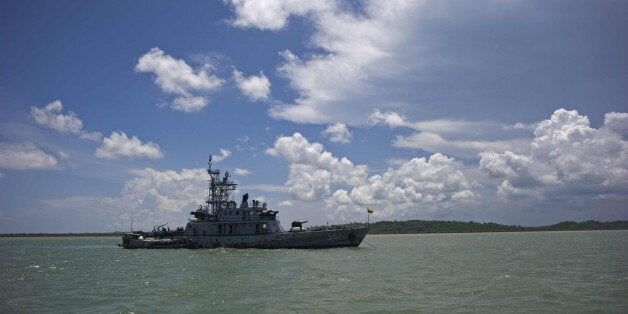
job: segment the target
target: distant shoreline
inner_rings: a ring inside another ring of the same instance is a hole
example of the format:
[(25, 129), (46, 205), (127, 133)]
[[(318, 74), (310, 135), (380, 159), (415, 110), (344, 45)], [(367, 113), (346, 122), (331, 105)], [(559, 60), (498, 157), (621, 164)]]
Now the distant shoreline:
[(370, 232), (366, 235), (387, 237), (388, 236), (406, 236), (429, 235), (471, 235), (475, 234), (479, 235), (484, 234), (506, 234), (529, 233), (566, 233), (573, 232), (575, 233), (580, 232), (607, 231), (611, 232), (622, 231), (628, 231), (627, 229), (604, 229), (602, 230), (556, 230), (534, 231), (496, 231), (476, 232), (460, 232), (438, 233), (435, 232), (431, 233), (370, 233)]
[[(581, 222), (566, 221), (547, 226), (532, 227), (528, 227), (516, 225), (505, 225), (489, 222), (487, 223), (454, 221), (418, 220), (408, 220), (406, 221), (382, 221), (371, 223), (369, 234), (426, 234), (449, 233), (472, 233), (507, 232), (561, 231), (607, 230), (628, 230), (628, 221), (622, 220), (607, 222), (592, 221), (592, 220)], [(6, 233), (0, 234), (0, 236), (5, 238), (10, 237), (119, 237), (127, 231), (116, 231), (114, 232), (72, 233)], [(352, 223), (350, 224), (338, 225), (338, 227), (361, 225), (366, 225), (363, 223)]]
[(412, 220), (406, 221), (381, 221), (370, 224), (369, 234), (423, 234), (446, 233), (471, 233), (504, 232), (524, 232), (547, 231), (572, 231), (595, 230), (628, 230), (628, 221), (621, 220), (608, 222), (602, 222), (590, 220), (581, 222), (565, 221), (553, 225), (534, 227), (528, 227), (517, 225), (504, 225), (490, 222), (484, 223), (471, 221), (467, 222), (460, 221)]
[(0, 234), (0, 238), (23, 237), (120, 237), (126, 232), (112, 232), (110, 233), (4, 233)]

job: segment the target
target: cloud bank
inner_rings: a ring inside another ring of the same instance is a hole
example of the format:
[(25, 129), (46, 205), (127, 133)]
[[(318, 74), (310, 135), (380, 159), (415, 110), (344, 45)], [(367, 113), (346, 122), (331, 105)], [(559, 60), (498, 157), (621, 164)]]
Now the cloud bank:
[[(354, 163), (346, 157), (335, 156), (320, 143), (312, 142), (299, 133), (278, 137), (266, 153), (284, 163), (289, 170), (284, 186), (272, 185), (251, 185), (241, 187), (246, 190), (257, 190), (275, 193), (289, 193), (293, 200), (284, 200), (274, 206), (318, 208), (330, 219), (336, 221), (363, 221), (366, 207), (375, 208), (374, 219), (450, 219), (452, 212), (458, 217), (476, 217), (489, 209), (491, 218), (515, 207), (526, 209), (525, 215), (561, 211), (561, 215), (585, 211), (584, 217), (589, 217), (599, 211), (622, 212), (628, 199), (628, 167), (627, 148), (628, 114), (611, 112), (605, 115), (604, 125), (597, 129), (592, 127), (587, 117), (575, 112), (559, 108), (549, 118), (538, 123), (526, 151), (522, 153), (485, 151), (480, 154), (481, 160), (467, 164), (440, 153), (393, 162), (387, 169), (370, 174), (367, 166)], [(166, 222), (181, 221), (183, 214), (200, 203), (205, 192), (207, 175), (203, 168), (177, 171), (147, 168), (133, 171), (134, 177), (126, 182), (119, 195), (104, 198), (80, 197), (44, 201), (49, 210), (68, 210), (78, 215), (97, 217), (102, 229), (115, 230), (128, 225), (131, 218), (145, 223), (147, 227)], [(0, 143), (0, 168), (55, 167), (55, 161), (46, 157), (33, 144), (10, 146)], [(44, 160), (18, 164), (7, 162), (5, 152), (18, 150), (32, 152), (34, 157), (17, 157), (10, 160)], [(249, 170), (238, 168), (234, 171), (239, 175), (247, 175)], [(222, 149), (220, 156), (229, 156), (228, 150)]]
[(520, 155), (509, 151), (499, 153), (490, 151), (481, 153), (480, 169), (490, 177), (500, 180), (498, 191), (499, 195), (505, 198), (522, 197), (533, 197), (537, 199), (559, 199), (565, 197), (581, 197), (585, 195), (599, 199), (609, 197), (625, 197), (628, 186), (628, 144), (625, 139), (628, 128), (628, 114), (611, 112), (605, 115), (604, 125), (598, 129), (592, 128), (588, 118), (573, 110), (558, 109), (554, 112), (550, 118), (539, 123), (534, 132), (534, 138), (531, 143), (529, 151)]
[[(479, 161), (465, 164), (438, 152), (428, 157), (416, 157), (409, 160), (396, 160), (391, 167), (379, 174), (367, 175), (367, 166), (355, 165), (348, 159), (335, 157), (319, 143), (311, 143), (299, 133), (278, 138), (267, 153), (288, 163), (289, 174), (285, 184), (294, 199), (302, 201), (326, 201), (328, 217), (346, 220), (357, 219), (367, 206), (377, 208), (376, 217), (383, 219), (395, 217), (433, 217), (445, 212), (464, 209), (477, 212), (485, 208), (508, 210), (513, 206), (544, 212), (555, 210), (619, 210), (628, 199), (628, 141), (628, 114), (612, 112), (605, 115), (604, 124), (598, 129), (591, 127), (589, 119), (574, 110), (558, 109), (547, 119), (535, 124), (534, 137), (519, 147), (516, 153), (505, 148), (502, 153), (480, 146), (473, 149), (479, 152)], [(405, 124), (404, 119), (390, 119), (389, 123)]]
[(367, 167), (363, 165), (354, 165), (348, 158), (336, 158), (319, 143), (311, 143), (299, 133), (295, 133), (291, 136), (284, 136), (276, 139), (273, 147), (266, 150), (266, 154), (285, 160), (289, 165), (289, 175), (286, 184), (289, 193), (296, 199), (306, 201), (318, 201), (330, 194), (330, 188), (332, 184), (349, 184), (356, 185), (366, 182)]
[[(275, 141), (274, 146), (265, 152), (270, 155), (286, 161), (290, 170), (286, 185), (293, 198), (302, 201), (326, 201), (329, 217), (346, 220), (359, 217), (367, 206), (377, 206), (381, 209), (377, 215), (384, 217), (403, 215), (405, 211), (433, 211), (439, 208), (446, 208), (456, 202), (469, 201), (476, 197), (470, 183), (461, 170), (462, 165), (441, 154), (435, 154), (428, 158), (415, 158), (404, 163), (396, 169), (390, 168), (381, 175), (368, 176), (368, 168), (364, 165), (354, 165), (347, 157), (336, 158), (319, 143), (311, 143), (298, 132), (290, 136), (280, 137)], [(416, 206), (422, 203), (426, 206)]]
[(132, 171), (133, 177), (124, 183), (123, 187), (119, 194), (111, 197), (74, 197), (48, 200), (44, 202), (49, 211), (57, 212), (53, 217), (66, 217), (70, 215), (81, 217), (84, 224), (81, 231), (108, 230), (127, 230), (132, 218), (135, 222), (135, 228), (149, 230), (154, 226), (169, 222), (172, 228), (184, 224), (185, 214), (195, 209), (197, 205), (203, 203), (208, 176), (205, 169), (183, 169), (179, 171), (167, 170), (162, 172), (151, 167)]
[(461, 170), (462, 166), (453, 159), (441, 154), (435, 154), (427, 158), (414, 158), (395, 169), (390, 167), (383, 174), (370, 176), (367, 184), (352, 186), (348, 190), (338, 189), (327, 202), (327, 206), (331, 209), (334, 216), (344, 219), (360, 217), (367, 206), (378, 208), (377, 217), (393, 217), (416, 216), (416, 214), (424, 214), (443, 209), (449, 209), (463, 202), (473, 201), (476, 196), (469, 181)]

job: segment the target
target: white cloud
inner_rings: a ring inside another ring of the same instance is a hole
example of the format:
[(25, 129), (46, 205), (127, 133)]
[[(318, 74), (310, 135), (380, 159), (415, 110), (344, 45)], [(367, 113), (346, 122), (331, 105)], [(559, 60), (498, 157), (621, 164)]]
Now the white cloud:
[(148, 72), (154, 74), (154, 81), (165, 93), (177, 95), (171, 106), (172, 110), (177, 110), (189, 113), (199, 111), (207, 105), (208, 101), (207, 97), (193, 94), (196, 92), (206, 92), (215, 90), (221, 87), (224, 81), (211, 73), (212, 69), (211, 65), (207, 64), (199, 69), (194, 69), (181, 59), (176, 59), (166, 53), (159, 48), (155, 47), (140, 57), (136, 66), (135, 70), (139, 72)]
[(236, 19), (232, 21), (233, 25), (240, 27), (251, 28), (253, 27), (265, 30), (279, 30), (285, 26), (290, 15), (303, 15), (312, 11), (323, 10), (330, 6), (328, 1), (287, 0), (289, 1), (261, 0), (255, 1), (239, 0), (232, 0), (231, 2), (236, 14)]
[[(478, 140), (473, 138), (485, 136), (491, 133), (498, 132), (504, 128), (498, 123), (487, 121), (482, 122), (457, 120), (448, 120), (442, 119), (426, 121), (409, 121), (405, 116), (393, 111), (382, 112), (376, 109), (369, 117), (369, 125), (387, 125), (391, 128), (405, 127), (418, 131), (406, 136), (397, 135), (392, 146), (405, 148), (418, 149), (434, 153), (440, 152), (452, 156), (468, 158), (477, 158), (479, 152), (488, 151), (504, 152), (508, 150), (515, 151), (521, 151), (528, 145), (528, 141), (524, 139), (486, 140)], [(456, 139), (448, 139), (443, 136), (452, 137)]]
[(352, 134), (346, 125), (339, 122), (328, 125), (326, 129), (321, 132), (321, 134), (328, 137), (332, 142), (339, 143), (350, 143), (352, 138)]
[(414, 22), (415, 11), (420, 5), (416, 2), (376, 1), (366, 2), (361, 12), (352, 12), (348, 5), (343, 5), (335, 1), (246, 1), (238, 0), (231, 1), (235, 14), (234, 26), (274, 30), (284, 28), (291, 16), (302, 17), (313, 23), (314, 31), (309, 43), (318, 52), (310, 54), (305, 60), (300, 58), (290, 51), (283, 51), (284, 62), (277, 70), (290, 81), (290, 86), (300, 94), (293, 104), (275, 105), (269, 112), (272, 117), (302, 123), (329, 123), (337, 121), (360, 123), (366, 118), (364, 114), (372, 109), (375, 104), (385, 101), (390, 97), (376, 97), (388, 93), (377, 84), (377, 80), (396, 78), (402, 71), (408, 71), (414, 61), (397, 59), (408, 51), (404, 46), (408, 41), (407, 36), (410, 24)]
[(220, 150), (220, 154), (218, 155), (212, 155), (212, 161), (215, 162), (220, 162), (224, 160), (230, 156), (231, 155), (231, 151), (221, 148)]
[(102, 135), (98, 132), (87, 132), (83, 130), (83, 122), (77, 117), (75, 113), (70, 111), (66, 114), (62, 114), (63, 106), (60, 100), (47, 104), (44, 108), (40, 108), (33, 106), (31, 108), (30, 114), (37, 124), (53, 129), (62, 133), (74, 134), (79, 136), (80, 138), (98, 141), (101, 139)]
[(186, 113), (190, 113), (199, 111), (207, 105), (207, 99), (202, 96), (185, 96), (181, 97), (174, 98), (171, 108), (174, 110), (182, 111)]
[(108, 138), (104, 138), (101, 146), (96, 150), (95, 155), (96, 157), (110, 159), (117, 159), (121, 157), (132, 158), (141, 158), (158, 159), (163, 158), (164, 154), (157, 144), (150, 142), (144, 143), (135, 136), (130, 138), (123, 132), (113, 132)]
[(574, 198), (585, 197), (592, 201), (590, 194), (594, 194), (598, 198), (608, 196), (622, 196), (628, 189), (628, 144), (623, 134), (628, 128), (628, 113), (606, 113), (605, 124), (599, 129), (592, 128), (587, 117), (581, 115), (576, 111), (557, 109), (550, 118), (539, 123), (534, 132), (535, 137), (526, 153), (518, 154), (508, 151), (503, 153), (485, 152), (481, 154), (480, 169), (490, 177), (500, 179), (498, 193), (505, 198), (517, 196), (533, 196), (539, 199), (550, 199), (570, 195)]
[(514, 130), (535, 130), (538, 124), (537, 123), (533, 123), (527, 124), (520, 122), (516, 122), (515, 124), (509, 125), (504, 125), (503, 124), (502, 129), (507, 131)]
[(399, 167), (400, 166), (408, 162), (409, 161), (408, 159), (396, 158), (391, 158), (386, 161), (389, 166)]
[(123, 196), (140, 199), (145, 208), (153, 203), (155, 209), (168, 212), (180, 212), (191, 206), (202, 202), (206, 186), (207, 175), (205, 169), (184, 169), (179, 172), (170, 170), (166, 171), (160, 171), (150, 168), (133, 171), (136, 177), (126, 182), (122, 191)]
[(16, 170), (35, 169), (53, 169), (58, 167), (58, 160), (54, 157), (44, 152), (32, 143), (10, 143), (0, 142), (0, 169), (12, 169)]
[(285, 200), (280, 202), (277, 204), (280, 206), (286, 207), (293, 206), (293, 202), (289, 200)]
[(99, 132), (81, 132), (79, 136), (80, 138), (95, 141), (100, 141), (102, 138), (102, 134)]
[(248, 77), (244, 77), (242, 72), (233, 69), (233, 77), (238, 87), (243, 94), (252, 101), (266, 100), (269, 98), (270, 90), (271, 85), (267, 77), (261, 71), (259, 76), (252, 75)]
[(449, 155), (468, 158), (477, 158), (479, 153), (488, 150), (503, 152), (509, 150), (514, 150), (518, 151), (524, 148), (528, 145), (527, 141), (520, 139), (491, 141), (477, 140), (448, 140), (437, 134), (428, 132), (419, 132), (406, 136), (397, 135), (392, 144), (396, 147), (419, 149), (430, 152), (441, 152)]
[(610, 112), (605, 115), (604, 124), (604, 128), (620, 136), (624, 141), (628, 139), (628, 113), (624, 113)]
[(66, 115), (62, 114), (63, 107), (61, 101), (57, 100), (48, 104), (42, 109), (32, 106), (31, 109), (31, 117), (39, 124), (56, 130), (60, 132), (77, 134), (82, 130), (82, 121), (76, 117), (75, 113), (70, 112)]
[(234, 170), (235, 175), (246, 176), (251, 174), (251, 171), (248, 170), (243, 168), (237, 168), (237, 166)]
[(343, 219), (355, 218), (361, 216), (367, 206), (378, 208), (375, 214), (378, 218), (401, 217), (418, 213), (427, 213), (450, 207), (459, 202), (466, 202), (475, 201), (477, 196), (472, 190), (472, 185), (461, 170), (462, 166), (453, 159), (440, 154), (433, 154), (429, 159), (423, 158), (414, 158), (395, 169), (390, 168), (382, 174), (369, 177), (368, 183), (354, 186), (349, 189), (340, 189), (334, 192), (331, 198), (327, 200), (327, 207), (332, 210), (331, 216)]
[(325, 151), (323, 145), (316, 143), (311, 143), (299, 133), (295, 133), (291, 136), (280, 137), (276, 140), (273, 147), (266, 150), (267, 154), (284, 159), (288, 162), (290, 171), (286, 186), (294, 198), (306, 201), (315, 201), (320, 200), (329, 195), (331, 184), (352, 185), (357, 185), (365, 182), (368, 168), (363, 165), (354, 165), (347, 157), (339, 158), (335, 157), (329, 152)]
[(52, 210), (66, 211), (65, 215), (71, 214), (82, 218), (84, 231), (95, 230), (128, 230), (131, 219), (135, 219), (135, 229), (151, 230), (152, 226), (167, 223), (173, 228), (184, 223), (186, 214), (195, 209), (198, 204), (202, 204), (206, 189), (206, 181), (208, 177), (205, 169), (183, 169), (179, 172), (170, 170), (161, 171), (150, 168), (132, 171), (134, 177), (124, 183), (123, 187), (119, 194), (111, 197), (74, 197), (44, 201), (45, 206)]
[(413, 124), (407, 121), (406, 117), (396, 112), (392, 111), (382, 112), (378, 109), (375, 109), (371, 114), (368, 119), (369, 124), (374, 125), (382, 124), (387, 125), (391, 128), (404, 127), (414, 128)]
[(441, 119), (422, 121), (409, 121), (405, 116), (394, 111), (382, 112), (376, 108), (368, 118), (369, 125), (386, 125), (392, 128), (396, 128), (403, 127), (422, 132), (426, 132), (444, 135), (480, 135), (488, 133), (499, 128), (500, 124), (489, 121), (475, 121), (455, 120)]
[(377, 206), (379, 210), (376, 215), (380, 218), (387, 218), (420, 213), (434, 212), (444, 208), (448, 208), (455, 204), (476, 202), (477, 196), (471, 184), (462, 171), (463, 165), (441, 154), (435, 154), (428, 158), (414, 158), (401, 164), (397, 169), (390, 168), (380, 175), (367, 176), (367, 167), (363, 165), (355, 165), (345, 157), (340, 159), (327, 152), (320, 143), (311, 143), (300, 134), (296, 133), (291, 136), (278, 137), (273, 147), (267, 150), (268, 155), (282, 158), (289, 163), (289, 175), (285, 184), (294, 199), (308, 202), (325, 200), (327, 213), (330, 218), (345, 220), (357, 219), (363, 214), (366, 206)]
[(499, 179), (508, 178), (502, 181), (498, 188), (498, 194), (502, 197), (515, 196), (540, 198), (539, 191), (535, 189), (541, 186), (552, 182), (556, 180), (555, 173), (552, 168), (541, 164), (534, 164), (534, 161), (530, 157), (516, 154), (506, 150), (503, 154), (492, 152), (481, 152), (480, 169), (490, 177)]
[(331, 176), (332, 178), (331, 172), (326, 169), (319, 169), (312, 165), (298, 164), (294, 164), (290, 166), (289, 178), (286, 182), (289, 193), (291, 193), (294, 198), (305, 201), (319, 201), (330, 194)]

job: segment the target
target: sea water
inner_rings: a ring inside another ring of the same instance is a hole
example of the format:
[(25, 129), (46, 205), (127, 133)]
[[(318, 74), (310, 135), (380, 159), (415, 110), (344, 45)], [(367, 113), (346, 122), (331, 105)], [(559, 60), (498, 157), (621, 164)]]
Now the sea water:
[(274, 249), (126, 250), (115, 246), (121, 239), (104, 237), (50, 238), (0, 238), (0, 312), (120, 312), (124, 313), (175, 312), (403, 312), (607, 312), (628, 313), (628, 231), (587, 231), (583, 232), (547, 232), (401, 235), (368, 235), (360, 247), (312, 250), (294, 249)]

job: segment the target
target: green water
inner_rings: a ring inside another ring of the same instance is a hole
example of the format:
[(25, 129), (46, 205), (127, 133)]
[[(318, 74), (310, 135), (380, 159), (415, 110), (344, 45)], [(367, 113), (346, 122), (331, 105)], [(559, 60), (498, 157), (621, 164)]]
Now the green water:
[(140, 312), (304, 312), (452, 312), (628, 312), (628, 231), (592, 231), (588, 232), (552, 232), (367, 236), (361, 247), (318, 250), (248, 250), (226, 249), (202, 250), (125, 250), (114, 246), (121, 240), (114, 238), (0, 238), (0, 312)]

